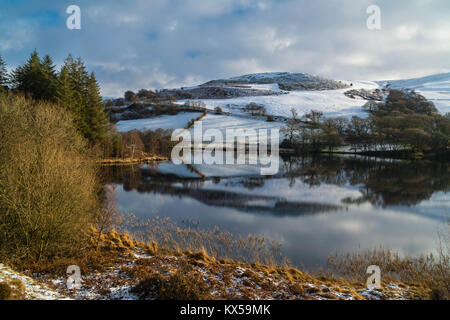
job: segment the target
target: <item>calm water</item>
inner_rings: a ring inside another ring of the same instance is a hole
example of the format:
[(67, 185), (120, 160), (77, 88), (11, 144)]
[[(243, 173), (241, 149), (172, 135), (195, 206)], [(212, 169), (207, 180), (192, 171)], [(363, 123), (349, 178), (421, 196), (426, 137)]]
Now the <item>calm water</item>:
[(374, 159), (333, 157), (329, 158), (296, 158), (282, 159), (279, 175), (271, 177), (261, 177), (257, 166), (176, 166), (169, 162), (157, 165), (136, 167), (125, 166), (104, 168), (108, 184), (115, 184), (120, 210), (125, 213), (132, 213), (141, 218), (147, 218), (153, 215), (166, 216), (176, 220), (187, 218), (198, 220), (203, 228), (219, 227), (239, 235), (260, 234), (283, 243), (283, 252), (295, 265), (313, 268), (324, 264), (328, 256), (336, 252), (348, 252), (361, 248), (388, 247), (403, 254), (415, 255), (432, 252), (436, 248), (437, 232), (444, 227), (450, 212), (450, 165), (444, 162), (411, 162)]

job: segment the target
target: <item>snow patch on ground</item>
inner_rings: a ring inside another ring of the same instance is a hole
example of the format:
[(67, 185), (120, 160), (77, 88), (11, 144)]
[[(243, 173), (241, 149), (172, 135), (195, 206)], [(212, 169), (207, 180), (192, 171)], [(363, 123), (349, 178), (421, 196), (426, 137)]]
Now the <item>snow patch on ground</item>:
[(24, 290), (23, 292), (25, 299), (34, 300), (56, 300), (67, 299), (67, 297), (53, 290), (42, 284), (37, 283), (34, 279), (19, 273), (9, 268), (2, 264), (0, 264), (0, 282), (8, 282), (12, 280), (16, 281), (20, 281), (23, 285)]
[[(235, 135), (239, 137), (244, 137), (248, 132), (249, 143), (258, 143), (258, 133), (260, 129), (268, 129), (266, 130), (276, 129), (280, 130), (284, 124), (279, 122), (268, 122), (264, 120), (257, 119), (248, 117), (243, 117), (228, 115), (223, 115), (207, 114), (202, 120), (198, 122), (201, 123), (203, 132), (210, 129), (217, 129), (221, 132), (224, 139), (226, 138), (226, 130), (229, 129), (237, 130), (241, 129), (245, 131)], [(193, 127), (190, 130), (192, 137), (194, 133)], [(268, 131), (268, 135), (270, 135), (270, 131)]]

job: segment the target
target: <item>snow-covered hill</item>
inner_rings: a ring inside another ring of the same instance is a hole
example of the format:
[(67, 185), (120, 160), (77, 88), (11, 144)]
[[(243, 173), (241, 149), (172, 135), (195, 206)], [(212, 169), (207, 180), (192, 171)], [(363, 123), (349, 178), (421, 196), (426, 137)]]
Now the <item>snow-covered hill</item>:
[[(353, 99), (344, 94), (350, 89), (360, 89), (373, 90), (380, 87), (377, 83), (369, 81), (341, 81), (340, 83), (348, 85), (347, 89), (325, 90), (298, 90), (286, 92), (279, 95), (249, 96), (224, 99), (202, 99), (208, 109), (213, 109), (219, 106), (223, 111), (235, 114), (240, 114), (245, 113), (241, 110), (250, 103), (253, 102), (259, 105), (265, 105), (266, 113), (274, 116), (287, 117), (291, 117), (291, 108), (295, 109), (300, 116), (313, 110), (320, 111), (329, 116), (339, 116), (350, 117), (354, 115), (367, 116), (362, 107), (368, 101), (357, 97)], [(268, 83), (265, 85), (275, 90), (277, 83), (273, 84)], [(257, 88), (259, 84), (248, 84), (253, 87)], [(184, 103), (184, 100), (178, 103)]]
[(422, 95), (427, 99), (433, 102), (440, 113), (446, 113), (450, 112), (450, 73), (444, 73), (418, 78), (402, 80), (381, 81), (377, 83), (388, 89), (400, 89), (398, 90), (409, 89), (414, 90)]
[(213, 80), (201, 85), (206, 87), (213, 86), (224, 86), (248, 84), (276, 84), (281, 88), (285, 90), (328, 90), (343, 89), (348, 87), (347, 84), (334, 80), (329, 79), (314, 75), (300, 73), (278, 72), (273, 72), (271, 73), (263, 73), (249, 74), (241, 76), (218, 80)]
[[(190, 98), (177, 101), (179, 105), (191, 100), (203, 101), (207, 109), (212, 110), (218, 107), (222, 109), (223, 115), (211, 113), (204, 119), (205, 127), (212, 128), (223, 127), (226, 123), (226, 127), (235, 127), (268, 128), (281, 126), (291, 114), (291, 109), (295, 110), (299, 117), (314, 110), (323, 112), (326, 117), (343, 117), (350, 118), (354, 116), (367, 117), (368, 113), (362, 108), (374, 95), (383, 100), (389, 92), (381, 89), (414, 90), (435, 104), (439, 111), (444, 114), (450, 111), (450, 73), (434, 75), (416, 79), (385, 81), (359, 81), (331, 80), (315, 76), (281, 72), (283, 73), (271, 73), (253, 74), (230, 78), (225, 80), (213, 80), (201, 85), (188, 88), (169, 90), (165, 92), (197, 92), (197, 94), (212, 94), (213, 98)], [(140, 129), (173, 128), (183, 128), (191, 115), (181, 114), (174, 116), (163, 116), (146, 119), (119, 122), (118, 126), (120, 131), (127, 131), (136, 128)], [(251, 115), (252, 111), (249, 106), (264, 107), (266, 115), (271, 115), (275, 123), (267, 122), (265, 117)], [(286, 86), (298, 86), (303, 86), (302, 90), (285, 90)], [(354, 92), (361, 89), (367, 90), (361, 92), (367, 94), (348, 94), (350, 90)], [(223, 89), (232, 95), (217, 96), (215, 90), (223, 95)], [(339, 87), (334, 89), (330, 89), (335, 85)], [(304, 89), (308, 87), (315, 89)]]

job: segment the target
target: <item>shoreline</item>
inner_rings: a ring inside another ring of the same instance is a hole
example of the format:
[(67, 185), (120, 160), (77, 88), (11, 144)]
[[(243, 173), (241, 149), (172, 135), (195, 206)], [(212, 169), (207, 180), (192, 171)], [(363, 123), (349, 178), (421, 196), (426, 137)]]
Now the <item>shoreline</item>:
[(152, 157), (132, 158), (109, 158), (97, 160), (96, 163), (102, 165), (110, 165), (129, 164), (141, 164), (156, 163), (166, 161), (170, 159), (168, 157), (158, 156), (150, 156)]
[[(48, 270), (27, 270), (21, 273), (9, 267), (0, 268), (0, 275), (11, 288), (15, 295), (10, 298), (38, 300), (152, 300), (156, 299), (193, 300), (232, 300), (241, 299), (257, 301), (264, 300), (383, 300), (388, 299), (397, 300), (430, 299), (430, 290), (419, 283), (406, 283), (388, 280), (382, 282), (381, 289), (367, 289), (365, 281), (352, 281), (333, 275), (313, 275), (293, 267), (240, 262), (235, 260), (217, 259), (208, 255), (204, 250), (197, 252), (186, 251), (176, 252), (157, 247), (155, 243), (150, 244), (131, 240), (127, 234), (112, 232), (103, 236), (101, 246), (97, 252), (99, 259), (105, 259), (99, 267), (81, 266), (82, 287), (78, 290), (69, 290), (66, 285), (67, 277), (62, 270), (58, 272), (50, 266)], [(58, 267), (62, 261), (54, 261)]]

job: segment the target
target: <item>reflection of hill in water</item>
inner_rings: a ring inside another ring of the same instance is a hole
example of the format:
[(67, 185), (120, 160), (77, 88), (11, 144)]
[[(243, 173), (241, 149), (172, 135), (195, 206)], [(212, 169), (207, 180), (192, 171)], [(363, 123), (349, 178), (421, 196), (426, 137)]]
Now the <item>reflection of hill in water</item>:
[[(218, 190), (193, 189), (185, 188), (175, 188), (169, 191), (161, 189), (154, 192), (167, 193), (172, 195), (185, 196), (193, 198), (205, 204), (213, 206), (233, 208), (240, 211), (252, 213), (265, 214), (269, 214), (279, 216), (295, 216), (309, 214), (321, 213), (339, 209), (339, 206), (329, 205), (316, 203), (283, 201), (283, 199), (272, 197), (252, 195)], [(137, 190), (142, 192), (141, 187)]]
[[(370, 159), (344, 158), (333, 157), (329, 158), (296, 158), (284, 159), (281, 165), (279, 174), (275, 178), (286, 178), (293, 187), (298, 181), (312, 186), (319, 186), (323, 184), (342, 186), (348, 185), (357, 186), (362, 195), (358, 198), (341, 199), (343, 205), (356, 204), (367, 202), (380, 206), (401, 205), (412, 206), (430, 198), (435, 192), (448, 191), (450, 186), (450, 175), (448, 163), (440, 162), (416, 161), (384, 161)], [(246, 212), (284, 216), (310, 214), (338, 210), (340, 206), (319, 203), (286, 201), (282, 196), (276, 197), (257, 195), (258, 189), (262, 188), (267, 180), (274, 177), (250, 176), (244, 176), (232, 179), (221, 176), (209, 176), (202, 178), (185, 178), (169, 173), (161, 174), (157, 165), (152, 167), (105, 167), (106, 183), (122, 183), (125, 190), (133, 190), (190, 197), (211, 206), (221, 206), (233, 208)], [(236, 185), (251, 191), (251, 194), (202, 189), (205, 180), (220, 183)], [(194, 172), (198, 172), (198, 168), (187, 168)]]

